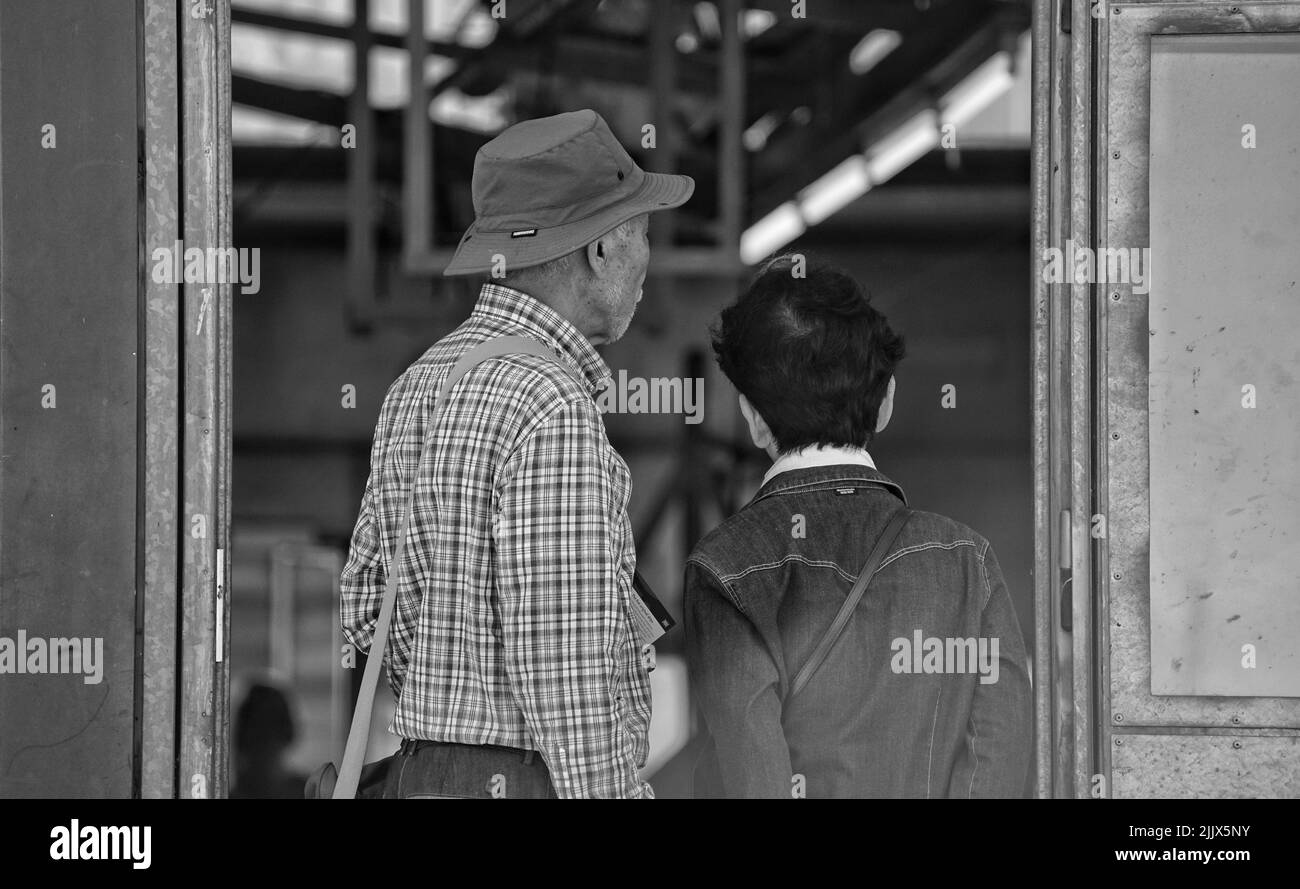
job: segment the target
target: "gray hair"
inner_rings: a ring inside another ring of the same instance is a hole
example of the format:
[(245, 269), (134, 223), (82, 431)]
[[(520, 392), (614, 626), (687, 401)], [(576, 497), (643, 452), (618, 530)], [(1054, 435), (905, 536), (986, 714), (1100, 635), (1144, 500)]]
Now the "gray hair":
[(525, 291), (540, 284), (549, 286), (572, 278), (579, 269), (580, 254), (584, 248), (576, 250), (540, 264), (514, 270), (507, 268), (505, 277), (492, 279), (492, 282)]
[[(587, 244), (557, 258), (535, 265), (512, 271), (507, 267), (505, 277), (492, 279), (492, 283), (496, 283), (526, 292), (528, 287), (540, 285), (548, 286), (571, 279), (580, 270), (584, 252)], [(601, 237), (613, 236), (614, 240), (621, 243), (629, 237), (632, 224), (637, 216), (623, 222)]]

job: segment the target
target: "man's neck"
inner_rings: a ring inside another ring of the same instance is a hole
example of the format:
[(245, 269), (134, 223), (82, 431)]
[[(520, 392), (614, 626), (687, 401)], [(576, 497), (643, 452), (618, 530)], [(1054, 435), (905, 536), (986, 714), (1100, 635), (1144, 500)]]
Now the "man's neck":
[(509, 283), (504, 285), (548, 307), (561, 316), (583, 335), (593, 346), (602, 344), (606, 341), (593, 333), (592, 326), (581, 308), (581, 299), (578, 287), (568, 288), (555, 286), (553, 282), (526, 280), (517, 284)]

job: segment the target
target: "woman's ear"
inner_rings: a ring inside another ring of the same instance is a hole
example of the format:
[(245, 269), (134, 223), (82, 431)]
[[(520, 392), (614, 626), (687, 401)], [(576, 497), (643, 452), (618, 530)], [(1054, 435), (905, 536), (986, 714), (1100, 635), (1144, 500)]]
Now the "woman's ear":
[(767, 451), (775, 445), (774, 437), (766, 422), (744, 395), (738, 395), (741, 412), (747, 422), (753, 443), (757, 448)]
[(895, 391), (896, 387), (895, 383), (895, 379), (892, 375), (888, 384), (887, 391), (878, 411), (878, 417), (875, 432), (878, 433), (884, 430), (890, 421), (892, 416)]

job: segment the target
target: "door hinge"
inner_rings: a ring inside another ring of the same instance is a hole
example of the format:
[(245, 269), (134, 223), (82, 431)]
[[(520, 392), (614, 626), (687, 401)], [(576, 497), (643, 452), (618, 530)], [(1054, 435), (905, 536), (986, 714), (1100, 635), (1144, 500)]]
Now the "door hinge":
[(215, 585), (216, 589), (215, 630), (215, 661), (220, 664), (223, 660), (224, 636), (224, 550), (219, 547), (216, 551)]
[(1060, 554), (1060, 561), (1059, 568), (1066, 570), (1072, 569), (1072, 519), (1070, 510), (1064, 510), (1060, 513), (1058, 550)]
[(1058, 551), (1060, 555), (1059, 565), (1060, 599), (1060, 618), (1062, 631), (1072, 632), (1072, 516), (1070, 510), (1064, 510), (1060, 513)]

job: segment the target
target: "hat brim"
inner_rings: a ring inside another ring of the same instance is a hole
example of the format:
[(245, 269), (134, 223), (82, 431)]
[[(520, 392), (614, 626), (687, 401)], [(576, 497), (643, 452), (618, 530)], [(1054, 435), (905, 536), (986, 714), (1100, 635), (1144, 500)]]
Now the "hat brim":
[(444, 276), (487, 274), (494, 270), (494, 257), (503, 256), (507, 271), (526, 268), (556, 259), (583, 247), (627, 221), (644, 213), (666, 210), (683, 205), (694, 192), (694, 181), (690, 176), (647, 172), (639, 188), (625, 199), (583, 219), (552, 227), (536, 229), (535, 234), (520, 236), (509, 231), (482, 231), (474, 224), (466, 233), (447, 267), (443, 271)]

